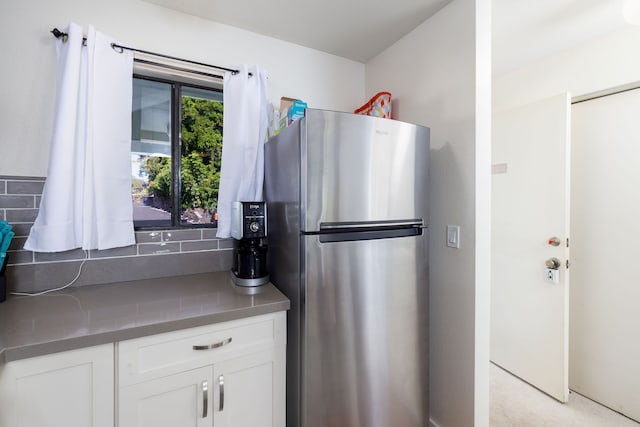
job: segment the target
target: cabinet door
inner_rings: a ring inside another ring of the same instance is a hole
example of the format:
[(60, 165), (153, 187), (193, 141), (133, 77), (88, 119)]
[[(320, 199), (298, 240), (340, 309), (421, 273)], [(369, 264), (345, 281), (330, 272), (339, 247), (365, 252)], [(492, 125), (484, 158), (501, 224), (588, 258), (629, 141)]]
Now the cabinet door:
[(119, 427), (125, 427), (212, 427), (212, 367), (205, 367), (121, 388), (119, 392)]
[(0, 427), (113, 427), (114, 423), (113, 408), (114, 400), (113, 344), (99, 346), (53, 354), (0, 364)]
[(285, 416), (284, 397), (285, 393), (284, 378), (284, 364), (278, 358), (274, 358), (273, 352), (265, 352), (220, 363), (214, 365), (214, 427), (283, 427), (285, 423)]

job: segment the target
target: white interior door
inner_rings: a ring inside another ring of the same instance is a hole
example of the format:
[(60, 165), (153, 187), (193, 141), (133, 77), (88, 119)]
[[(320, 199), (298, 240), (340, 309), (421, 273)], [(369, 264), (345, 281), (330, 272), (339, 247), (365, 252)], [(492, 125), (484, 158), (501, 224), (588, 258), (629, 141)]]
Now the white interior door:
[[(569, 215), (570, 95), (565, 93), (554, 97), (494, 114), (493, 132), (492, 229), (491, 354), (493, 362), (562, 402), (568, 401), (568, 336), (569, 274), (565, 264), (568, 259)], [(560, 261), (557, 284), (548, 280), (545, 261), (554, 258)], [(554, 247), (548, 243), (551, 237), (557, 237), (560, 244)]]
[(574, 390), (640, 422), (640, 275), (639, 245), (640, 237), (640, 128), (637, 123), (640, 112), (640, 90), (634, 90), (573, 105), (572, 202), (572, 232), (573, 286), (571, 298), (571, 329), (570, 386)]

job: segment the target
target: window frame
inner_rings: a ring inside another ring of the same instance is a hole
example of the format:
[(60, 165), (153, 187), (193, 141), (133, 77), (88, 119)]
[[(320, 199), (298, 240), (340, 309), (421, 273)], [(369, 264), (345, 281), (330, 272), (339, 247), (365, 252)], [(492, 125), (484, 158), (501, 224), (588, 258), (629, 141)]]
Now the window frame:
[(172, 203), (170, 224), (152, 224), (160, 222), (160, 220), (134, 221), (134, 231), (141, 231), (168, 230), (203, 228), (217, 228), (217, 219), (209, 224), (195, 224), (183, 223), (181, 220), (181, 194), (182, 182), (181, 178), (182, 174), (181, 164), (182, 134), (182, 100), (181, 91), (182, 87), (186, 87), (216, 92), (223, 94), (223, 90), (218, 87), (209, 86), (161, 77), (145, 75), (134, 72), (133, 79), (139, 79), (167, 84), (170, 85), (171, 91), (170, 110), (171, 130), (170, 136), (171, 140), (171, 199)]

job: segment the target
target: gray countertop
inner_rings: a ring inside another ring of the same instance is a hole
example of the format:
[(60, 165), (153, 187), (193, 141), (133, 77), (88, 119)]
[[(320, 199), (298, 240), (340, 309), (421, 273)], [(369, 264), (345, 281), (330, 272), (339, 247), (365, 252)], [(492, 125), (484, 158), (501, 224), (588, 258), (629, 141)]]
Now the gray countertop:
[(236, 286), (231, 282), (229, 271), (161, 278), (73, 288), (37, 297), (13, 297), (0, 304), (0, 363), (31, 357), (134, 338), (289, 309), (289, 300), (270, 283), (251, 291)]

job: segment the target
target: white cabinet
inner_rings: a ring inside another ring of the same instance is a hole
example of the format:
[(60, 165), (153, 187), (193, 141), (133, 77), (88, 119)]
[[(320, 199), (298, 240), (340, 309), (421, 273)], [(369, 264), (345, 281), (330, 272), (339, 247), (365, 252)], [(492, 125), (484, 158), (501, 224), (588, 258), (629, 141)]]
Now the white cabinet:
[(120, 389), (120, 427), (177, 427), (203, 427), (212, 425), (212, 414), (210, 397), (211, 393), (210, 389), (212, 382), (212, 371), (208, 367), (147, 381)]
[(0, 365), (0, 427), (114, 427), (114, 357), (112, 344), (98, 346), (15, 361)]
[(285, 311), (143, 337), (125, 341), (15, 361), (0, 365), (0, 427), (245, 427), (285, 427), (285, 374), (286, 322)]
[(118, 344), (119, 372), (119, 427), (191, 426), (226, 427), (283, 427), (285, 423), (285, 358), (286, 336), (285, 312), (265, 315), (129, 340)]

